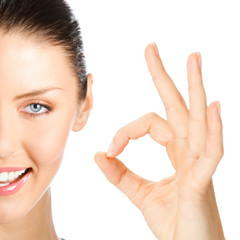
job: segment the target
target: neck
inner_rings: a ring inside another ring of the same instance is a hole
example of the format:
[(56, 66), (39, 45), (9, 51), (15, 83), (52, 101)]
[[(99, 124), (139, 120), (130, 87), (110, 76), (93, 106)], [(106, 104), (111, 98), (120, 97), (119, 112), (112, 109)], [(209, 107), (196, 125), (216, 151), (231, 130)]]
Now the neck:
[(44, 239), (49, 240), (58, 240), (54, 227), (52, 218), (51, 199), (51, 192), (49, 187), (48, 189), (42, 197), (38, 202), (28, 214), (22, 218), (12, 223), (4, 224), (1, 228), (3, 231), (0, 232), (0, 239), (9, 240), (15, 239), (22, 240), (40, 240)]

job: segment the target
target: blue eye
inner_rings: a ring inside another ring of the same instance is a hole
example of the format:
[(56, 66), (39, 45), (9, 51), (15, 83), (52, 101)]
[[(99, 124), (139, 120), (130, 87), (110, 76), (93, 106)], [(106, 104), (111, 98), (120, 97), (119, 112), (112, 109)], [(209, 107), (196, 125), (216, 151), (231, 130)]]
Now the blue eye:
[(47, 114), (52, 110), (51, 107), (35, 102), (37, 103), (32, 103), (28, 105), (28, 106), (24, 108), (28, 110), (29, 111), (23, 111), (27, 114), (28, 114), (32, 117), (37, 117), (42, 115)]

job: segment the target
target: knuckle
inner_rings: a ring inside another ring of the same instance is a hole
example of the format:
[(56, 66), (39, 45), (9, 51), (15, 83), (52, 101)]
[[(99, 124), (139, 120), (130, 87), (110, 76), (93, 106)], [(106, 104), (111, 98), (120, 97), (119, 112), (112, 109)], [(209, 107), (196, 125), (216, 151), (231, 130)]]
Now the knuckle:
[(219, 156), (221, 159), (224, 155), (224, 148), (222, 147), (219, 153), (220, 156)]
[(154, 112), (150, 112), (145, 115), (148, 120), (160, 117), (158, 116), (159, 115)]
[(178, 91), (178, 95), (175, 101), (174, 100), (174, 104), (171, 100), (171, 102), (164, 101), (164, 104), (166, 111), (170, 111), (172, 108), (176, 108), (176, 109), (180, 108), (180, 109), (184, 107), (185, 108), (187, 108), (186, 102), (185, 101), (181, 94)]
[(165, 100), (164, 104), (166, 111), (169, 112), (171, 108), (172, 109), (174, 106), (174, 105), (166, 102)]
[(179, 99), (179, 103), (182, 107), (183, 106), (187, 107), (186, 103), (183, 97), (180, 95)]
[(202, 122), (202, 120), (198, 118), (190, 112), (189, 117), (189, 119), (191, 122), (200, 123)]
[(117, 186), (118, 184), (118, 186), (122, 184), (120, 183), (122, 183), (125, 176), (127, 175), (128, 169), (127, 168), (123, 171), (122, 171), (116, 183)]
[(118, 129), (116, 133), (116, 135), (120, 135), (124, 133), (124, 127), (122, 127)]
[(222, 149), (220, 149), (216, 154), (216, 160), (217, 158), (219, 162), (222, 158), (224, 154), (224, 150)]
[(124, 127), (120, 127), (122, 128), (118, 129), (113, 139), (114, 142), (117, 142), (117, 139), (122, 138), (122, 136), (124, 136), (126, 132)]
[(133, 196), (132, 194), (132, 199), (131, 199), (133, 203), (136, 207), (140, 209), (141, 207), (141, 206), (143, 199), (142, 195), (143, 181), (140, 181), (140, 183), (138, 185), (136, 192), (134, 192)]

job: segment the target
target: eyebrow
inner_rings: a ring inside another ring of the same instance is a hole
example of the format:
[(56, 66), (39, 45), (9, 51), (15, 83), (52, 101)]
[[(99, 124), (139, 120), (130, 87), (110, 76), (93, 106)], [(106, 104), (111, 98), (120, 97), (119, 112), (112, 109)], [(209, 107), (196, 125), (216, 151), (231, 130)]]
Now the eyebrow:
[(14, 97), (13, 101), (14, 99), (14, 101), (24, 98), (32, 97), (44, 94), (49, 91), (55, 90), (59, 89), (57, 90), (64, 90), (61, 88), (51, 87), (47, 87), (49, 88), (38, 89), (31, 92), (25, 93)]

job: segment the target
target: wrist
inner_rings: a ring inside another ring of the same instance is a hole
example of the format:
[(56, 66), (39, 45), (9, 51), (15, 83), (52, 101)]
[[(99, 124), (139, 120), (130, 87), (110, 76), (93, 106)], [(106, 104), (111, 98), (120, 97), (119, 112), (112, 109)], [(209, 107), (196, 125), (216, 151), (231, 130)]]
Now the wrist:
[(177, 221), (176, 232), (174, 239), (178, 240), (182, 240), (182, 239), (186, 240), (191, 239), (200, 240), (204, 239), (205, 240), (225, 240), (224, 234), (216, 201), (212, 181), (209, 185), (209, 189), (205, 199), (200, 201), (190, 201), (180, 200), (179, 205), (179, 210), (178, 217), (179, 221)]

